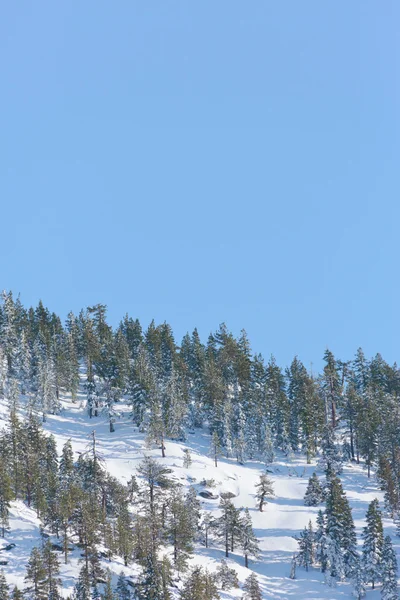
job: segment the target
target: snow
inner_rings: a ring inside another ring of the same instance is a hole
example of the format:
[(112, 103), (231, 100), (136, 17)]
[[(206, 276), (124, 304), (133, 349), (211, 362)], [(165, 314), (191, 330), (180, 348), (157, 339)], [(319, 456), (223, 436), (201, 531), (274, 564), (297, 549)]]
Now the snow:
[[(261, 553), (258, 560), (250, 560), (250, 569), (257, 573), (263, 592), (263, 599), (332, 600), (350, 598), (352, 589), (349, 583), (340, 583), (335, 589), (324, 584), (324, 576), (316, 569), (305, 570), (297, 567), (296, 580), (289, 579), (291, 558), (298, 545), (294, 538), (308, 523), (309, 519), (315, 520), (319, 507), (305, 507), (303, 500), (309, 478), (314, 471), (321, 475), (316, 462), (308, 466), (304, 457), (298, 456), (290, 459), (278, 454), (269, 469), (276, 497), (269, 499), (263, 513), (256, 510), (255, 485), (265, 467), (258, 461), (249, 461), (240, 466), (235, 459), (220, 458), (216, 468), (210, 453), (210, 437), (205, 429), (189, 434), (185, 443), (166, 441), (166, 458), (162, 459), (160, 449), (147, 449), (144, 437), (128, 419), (128, 407), (120, 404), (121, 415), (115, 425), (116, 433), (109, 433), (108, 423), (101, 418), (89, 419), (85, 410), (83, 393), (74, 405), (68, 398), (62, 398), (62, 414), (48, 417), (44, 429), (55, 436), (59, 451), (65, 442), (70, 438), (76, 456), (86, 449), (90, 434), (95, 429), (98, 447), (110, 473), (126, 483), (135, 472), (139, 463), (145, 455), (153, 456), (172, 468), (175, 477), (185, 486), (195, 485), (197, 490), (208, 489), (216, 494), (231, 492), (235, 496), (232, 500), (237, 507), (249, 507), (254, 529), (260, 544)], [(24, 586), (25, 567), (32, 547), (39, 543), (39, 522), (34, 511), (27, 508), (20, 500), (12, 504), (10, 532), (4, 540), (0, 540), (0, 548), (8, 544), (16, 544), (12, 550), (0, 552), (0, 560), (7, 560), (8, 564), (3, 568), (9, 584)], [(374, 498), (383, 499), (372, 474), (370, 480), (361, 465), (346, 464), (341, 479), (352, 508), (359, 541), (368, 504)], [(208, 549), (198, 543), (192, 563), (206, 566), (214, 571), (225, 554), (222, 546), (213, 541)], [(61, 555), (61, 573), (64, 597), (71, 592), (79, 570), (79, 552), (75, 550), (69, 557), (69, 564), (65, 566)], [(241, 585), (251, 571), (245, 568), (243, 555), (238, 551), (231, 554), (227, 564), (236, 569)], [(110, 568), (116, 578), (122, 570), (128, 575), (137, 576), (139, 569), (137, 565), (124, 567), (121, 559), (117, 558), (111, 562), (105, 561), (104, 566)], [(397, 555), (400, 547), (393, 521), (384, 519), (385, 535), (391, 535)], [(200, 498), (204, 510), (211, 511), (216, 517), (219, 513), (219, 501)], [(242, 597), (242, 590), (221, 591), (221, 598), (228, 600)], [(193, 463), (189, 469), (183, 468), (184, 448), (190, 448)], [(0, 427), (5, 424), (7, 405), (6, 400), (0, 400)], [(368, 589), (367, 598), (380, 598), (380, 586), (374, 591)], [(214, 487), (206, 487), (199, 485), (203, 479), (216, 481)]]

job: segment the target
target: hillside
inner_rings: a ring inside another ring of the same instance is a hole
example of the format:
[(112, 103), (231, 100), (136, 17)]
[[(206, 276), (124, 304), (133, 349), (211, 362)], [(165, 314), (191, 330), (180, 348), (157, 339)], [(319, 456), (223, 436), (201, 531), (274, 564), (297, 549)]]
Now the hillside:
[[(332, 588), (323, 583), (324, 575), (312, 567), (308, 573), (302, 568), (297, 568), (296, 579), (290, 579), (290, 564), (293, 553), (297, 551), (297, 542), (293, 538), (311, 519), (315, 522), (318, 508), (304, 506), (303, 499), (309, 476), (315, 471), (320, 474), (314, 460), (309, 466), (301, 455), (289, 459), (280, 453), (269, 467), (276, 497), (269, 500), (264, 513), (256, 509), (255, 484), (265, 465), (254, 460), (240, 466), (235, 459), (221, 458), (216, 468), (210, 454), (210, 437), (206, 428), (189, 435), (185, 444), (166, 441), (166, 457), (162, 458), (159, 449), (148, 450), (144, 435), (135, 428), (128, 416), (129, 410), (126, 405), (121, 405), (115, 432), (111, 435), (105, 418), (89, 419), (85, 406), (85, 397), (81, 390), (76, 403), (62, 397), (62, 409), (59, 415), (49, 415), (44, 426), (45, 430), (54, 435), (60, 452), (65, 441), (71, 440), (75, 457), (85, 451), (92, 431), (96, 431), (99, 451), (104, 458), (109, 472), (126, 484), (145, 455), (150, 455), (172, 468), (175, 478), (184, 486), (194, 485), (197, 491), (204, 489), (199, 483), (204, 479), (215, 479), (214, 495), (230, 491), (234, 496), (233, 501), (236, 507), (249, 507), (256, 535), (260, 542), (261, 553), (259, 559), (250, 561), (250, 569), (257, 573), (262, 588), (263, 598), (285, 599), (289, 598), (313, 600), (351, 598), (351, 586), (347, 583), (338, 584), (337, 588)], [(8, 583), (24, 587), (25, 569), (32, 547), (40, 544), (39, 521), (33, 509), (28, 509), (21, 500), (11, 504), (10, 530), (1, 545), (15, 544), (15, 548), (0, 555), (9, 562), (4, 568)], [(382, 499), (374, 478), (368, 479), (364, 467), (349, 462), (344, 468), (342, 481), (351, 505), (358, 535), (365, 523), (364, 518), (369, 502), (376, 497)], [(209, 549), (197, 541), (191, 564), (202, 564), (214, 571), (224, 554), (222, 544), (213, 540)], [(71, 593), (79, 572), (79, 550), (75, 548), (69, 557), (69, 565), (61, 565), (62, 588), (64, 597)], [(121, 571), (135, 580), (141, 570), (134, 564), (124, 568), (122, 559), (114, 557), (110, 562), (103, 559), (103, 566), (111, 569), (115, 583)], [(245, 568), (241, 551), (230, 554), (229, 565), (235, 569), (242, 585), (250, 571)], [(219, 500), (202, 500), (202, 511), (208, 511), (216, 517), (219, 513)], [(184, 448), (190, 448), (192, 455), (192, 466), (186, 470), (183, 466)], [(223, 599), (240, 598), (243, 594), (238, 589), (220, 593)], [(0, 415), (4, 427), (7, 417), (7, 401), (3, 400), (0, 406)], [(393, 521), (385, 520), (385, 530), (394, 535)], [(368, 592), (368, 598), (379, 598), (379, 590)], [(394, 538), (397, 551), (399, 547), (398, 538)]]

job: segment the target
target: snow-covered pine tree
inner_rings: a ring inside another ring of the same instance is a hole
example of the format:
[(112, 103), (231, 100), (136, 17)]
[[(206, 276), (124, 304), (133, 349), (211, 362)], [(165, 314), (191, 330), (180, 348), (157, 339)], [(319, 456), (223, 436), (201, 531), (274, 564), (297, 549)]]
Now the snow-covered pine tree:
[(308, 571), (309, 567), (314, 565), (315, 561), (315, 533), (313, 530), (311, 519), (308, 525), (300, 534), (300, 538), (298, 540), (299, 547), (299, 551), (297, 555), (297, 565), (304, 567)]
[(92, 600), (92, 597), (90, 581), (88, 570), (84, 564), (79, 573), (78, 580), (76, 584), (74, 589), (73, 600)]
[(131, 600), (131, 595), (127, 581), (124, 572), (122, 571), (119, 576), (118, 579), (116, 591), (116, 599), (119, 600)]
[(232, 588), (239, 588), (239, 582), (237, 574), (235, 569), (229, 567), (227, 562), (225, 559), (221, 559), (220, 565), (217, 567), (216, 574), (216, 580), (223, 591), (228, 590)]
[(355, 563), (355, 568), (353, 574), (352, 580), (353, 590), (353, 596), (358, 600), (362, 600), (365, 596), (366, 592), (365, 587), (364, 575), (359, 556), (356, 565)]
[(189, 469), (190, 468), (192, 464), (192, 460), (191, 453), (189, 448), (186, 448), (182, 450), (184, 455), (183, 458), (183, 466), (185, 469)]
[(4, 572), (2, 569), (0, 572), (0, 600), (9, 600), (9, 587), (8, 587)]
[(236, 411), (236, 433), (235, 437), (234, 444), (236, 455), (237, 462), (240, 464), (244, 464), (246, 459), (246, 450), (247, 446), (246, 441), (246, 417), (244, 411), (240, 402), (239, 401)]
[(308, 484), (306, 492), (304, 498), (304, 504), (307, 506), (316, 506), (321, 503), (324, 499), (324, 495), (322, 486), (316, 473), (314, 472), (310, 478)]
[(13, 494), (11, 484), (11, 480), (6, 468), (6, 465), (4, 461), (0, 460), (0, 536), (4, 538), (5, 534), (8, 529), (9, 525), (9, 514), (11, 503), (12, 498), (13, 500)]
[(206, 570), (204, 570), (200, 567), (194, 567), (185, 582), (180, 595), (180, 600), (220, 600), (214, 577)]
[(25, 580), (31, 584), (27, 589), (27, 590), (35, 600), (39, 600), (47, 598), (47, 589), (46, 582), (47, 572), (40, 552), (38, 548), (34, 547), (32, 550), (27, 564)]
[(320, 458), (319, 465), (325, 472), (337, 475), (340, 475), (343, 469), (343, 457), (338, 444), (336, 432), (331, 425), (327, 425), (324, 430), (321, 446), (322, 446), (322, 457)]
[(46, 590), (48, 600), (56, 600), (60, 599), (59, 588), (61, 585), (61, 579), (59, 578), (60, 566), (57, 554), (53, 551), (50, 539), (47, 539), (43, 545), (41, 553), (42, 560), (45, 573), (44, 586)]
[(10, 598), (12, 599), (10, 600), (23, 600), (23, 592), (16, 586), (14, 586), (13, 590), (12, 590)]
[(246, 508), (240, 522), (240, 530), (241, 544), (243, 553), (245, 560), (245, 567), (248, 568), (248, 560), (249, 556), (257, 558), (259, 554), (259, 546), (258, 541), (255, 535), (253, 530), (251, 517), (248, 508)]
[(240, 519), (239, 510), (235, 508), (232, 502), (228, 499), (221, 498), (220, 504), (220, 508), (223, 514), (214, 522), (216, 535), (223, 540), (225, 551), (225, 557), (229, 558), (229, 551), (233, 552), (236, 543), (240, 543)]
[(366, 515), (367, 524), (364, 528), (362, 535), (363, 539), (362, 564), (365, 575), (365, 579), (367, 583), (372, 583), (372, 589), (374, 589), (376, 583), (380, 581), (382, 577), (382, 555), (384, 538), (383, 535), (383, 529), (381, 515), (379, 508), (379, 502), (375, 498), (369, 505)]
[(177, 488), (172, 490), (171, 496), (168, 503), (167, 532), (168, 537), (173, 548), (173, 563), (178, 572), (181, 573), (185, 571), (187, 567), (187, 563), (193, 552), (193, 542), (196, 531), (190, 510), (180, 489)]
[(260, 512), (263, 512), (264, 507), (267, 498), (272, 498), (274, 495), (273, 484), (266, 473), (261, 475), (260, 474), (259, 482), (255, 485), (256, 489), (256, 497), (258, 501), (258, 508)]
[(242, 600), (262, 600), (262, 594), (260, 586), (257, 578), (254, 572), (245, 580), (243, 587), (245, 593)]
[(383, 543), (382, 552), (381, 570), (382, 576), (382, 583), (381, 596), (382, 600), (398, 600), (399, 596), (397, 578), (397, 563), (396, 554), (393, 548), (390, 536), (386, 536)]

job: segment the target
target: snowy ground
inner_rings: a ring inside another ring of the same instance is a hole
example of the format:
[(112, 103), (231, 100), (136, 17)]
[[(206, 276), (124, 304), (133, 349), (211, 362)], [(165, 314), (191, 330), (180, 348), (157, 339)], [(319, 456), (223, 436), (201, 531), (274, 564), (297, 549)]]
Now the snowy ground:
[[(123, 414), (116, 424), (116, 433), (109, 434), (108, 425), (102, 418), (90, 420), (86, 415), (83, 399), (74, 405), (65, 399), (62, 414), (48, 418), (44, 428), (55, 436), (60, 450), (65, 442), (70, 438), (75, 452), (81, 452), (86, 449), (90, 433), (95, 429), (99, 449), (111, 474), (127, 483), (144, 455), (151, 455), (173, 468), (175, 475), (185, 485), (211, 478), (216, 481), (215, 492), (231, 491), (237, 496), (232, 500), (237, 507), (249, 507), (255, 532), (260, 542), (261, 554), (258, 560), (250, 562), (250, 568), (257, 573), (265, 599), (328, 600), (351, 598), (351, 587), (346, 582), (330, 589), (323, 581), (323, 576), (317, 569), (305, 570), (298, 568), (295, 581), (289, 578), (291, 557), (298, 547), (294, 537), (311, 519), (315, 521), (318, 508), (304, 507), (303, 499), (309, 476), (317, 469), (315, 465), (307, 465), (301, 456), (289, 460), (279, 456), (270, 468), (276, 496), (270, 501), (262, 514), (257, 509), (253, 489), (265, 465), (250, 461), (240, 466), (235, 460), (220, 459), (217, 469), (209, 455), (210, 438), (206, 431), (201, 430), (190, 436), (185, 444), (166, 442), (166, 458), (162, 459), (160, 450), (147, 450), (143, 436)], [(0, 560), (9, 560), (4, 568), (8, 582), (22, 587), (26, 564), (31, 548), (39, 542), (39, 523), (34, 511), (27, 509), (21, 501), (12, 504), (11, 531), (5, 540), (0, 540), (0, 548), (7, 544), (16, 544), (12, 551), (0, 552)], [(359, 536), (364, 524), (364, 518), (369, 502), (376, 497), (381, 501), (382, 497), (372, 476), (370, 480), (361, 466), (350, 464), (345, 467), (342, 482), (352, 507), (355, 524)], [(193, 563), (206, 565), (210, 570), (215, 569), (224, 554), (222, 547), (216, 545), (208, 549), (198, 544)], [(63, 592), (67, 596), (74, 585), (79, 568), (77, 552), (72, 552), (69, 565), (62, 565)], [(244, 560), (240, 553), (233, 553), (228, 563), (236, 568), (241, 584), (250, 573), (244, 566)], [(105, 565), (117, 576), (123, 570), (128, 575), (137, 575), (138, 567), (123, 568), (122, 561), (118, 559)], [(391, 534), (397, 553), (400, 548), (400, 540), (394, 536), (394, 528), (392, 520), (384, 520), (385, 534)], [(186, 447), (191, 449), (193, 462), (190, 469), (183, 468), (183, 451)], [(203, 500), (203, 508), (218, 514), (218, 500)], [(242, 591), (221, 592), (221, 597), (225, 600), (242, 597)], [(0, 401), (0, 426), (4, 423), (7, 413), (6, 405)], [(368, 590), (367, 598), (376, 599), (380, 597), (379, 587), (376, 591)]]

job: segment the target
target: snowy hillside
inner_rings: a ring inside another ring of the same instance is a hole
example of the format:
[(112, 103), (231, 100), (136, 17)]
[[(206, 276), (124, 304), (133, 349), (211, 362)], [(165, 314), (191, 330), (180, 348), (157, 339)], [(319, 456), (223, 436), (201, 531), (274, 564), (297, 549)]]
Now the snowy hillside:
[[(276, 496), (269, 500), (263, 512), (257, 510), (255, 495), (255, 485), (266, 466), (259, 462), (249, 460), (242, 466), (233, 459), (221, 458), (216, 468), (210, 454), (210, 438), (207, 429), (196, 430), (184, 444), (166, 441), (166, 457), (162, 459), (160, 450), (146, 447), (144, 435), (135, 428), (128, 416), (128, 407), (120, 404), (120, 415), (115, 424), (115, 432), (110, 435), (108, 422), (101, 418), (88, 419), (84, 396), (81, 392), (75, 404), (63, 397), (61, 414), (49, 415), (43, 429), (55, 436), (59, 452), (67, 440), (71, 440), (75, 457), (85, 451), (92, 431), (96, 431), (98, 449), (105, 461), (109, 472), (126, 485), (144, 456), (153, 456), (172, 469), (175, 477), (184, 486), (194, 485), (198, 492), (205, 489), (201, 484), (202, 480), (214, 480), (213, 486), (208, 488), (216, 498), (212, 499), (201, 498), (203, 510), (218, 516), (220, 494), (231, 492), (235, 507), (249, 507), (255, 533), (260, 542), (261, 554), (257, 560), (250, 560), (249, 568), (256, 573), (262, 588), (263, 598), (309, 600), (350, 598), (352, 590), (350, 583), (341, 583), (334, 589), (324, 583), (324, 576), (314, 567), (307, 572), (302, 568), (297, 568), (296, 579), (290, 579), (291, 559), (298, 546), (295, 538), (311, 518), (315, 522), (318, 507), (305, 507), (303, 501), (308, 479), (314, 470), (318, 472), (315, 461), (308, 466), (303, 456), (289, 458), (279, 454), (269, 468)], [(20, 500), (11, 504), (10, 531), (0, 543), (0, 547), (16, 544), (11, 549), (0, 552), (0, 559), (7, 563), (3, 567), (8, 583), (23, 588), (26, 564), (32, 547), (39, 544), (39, 521), (34, 510), (27, 508)], [(363, 467), (349, 462), (344, 468), (342, 482), (351, 505), (359, 541), (368, 504), (375, 498), (383, 499), (373, 476), (369, 480)], [(210, 571), (215, 570), (224, 554), (223, 544), (213, 538), (208, 549), (200, 541), (196, 544), (195, 555), (190, 562), (207, 566)], [(64, 597), (71, 593), (79, 571), (79, 551), (75, 548), (69, 556), (69, 564), (60, 566)], [(104, 565), (112, 570), (114, 583), (122, 570), (135, 581), (140, 569), (136, 565), (124, 567), (122, 559), (114, 557), (110, 562), (103, 558)], [(238, 550), (230, 555), (227, 563), (237, 571), (241, 586), (251, 571), (245, 568), (242, 554)], [(221, 590), (221, 597), (225, 600), (242, 597), (242, 589)], [(385, 533), (393, 534), (393, 539), (397, 552), (400, 544), (394, 534), (393, 520), (384, 520)], [(0, 421), (3, 426), (8, 414), (7, 400), (3, 399), (0, 405)], [(192, 465), (188, 468), (183, 468), (184, 448), (191, 449)], [(380, 598), (379, 587), (376, 591), (368, 590), (367, 598)]]

